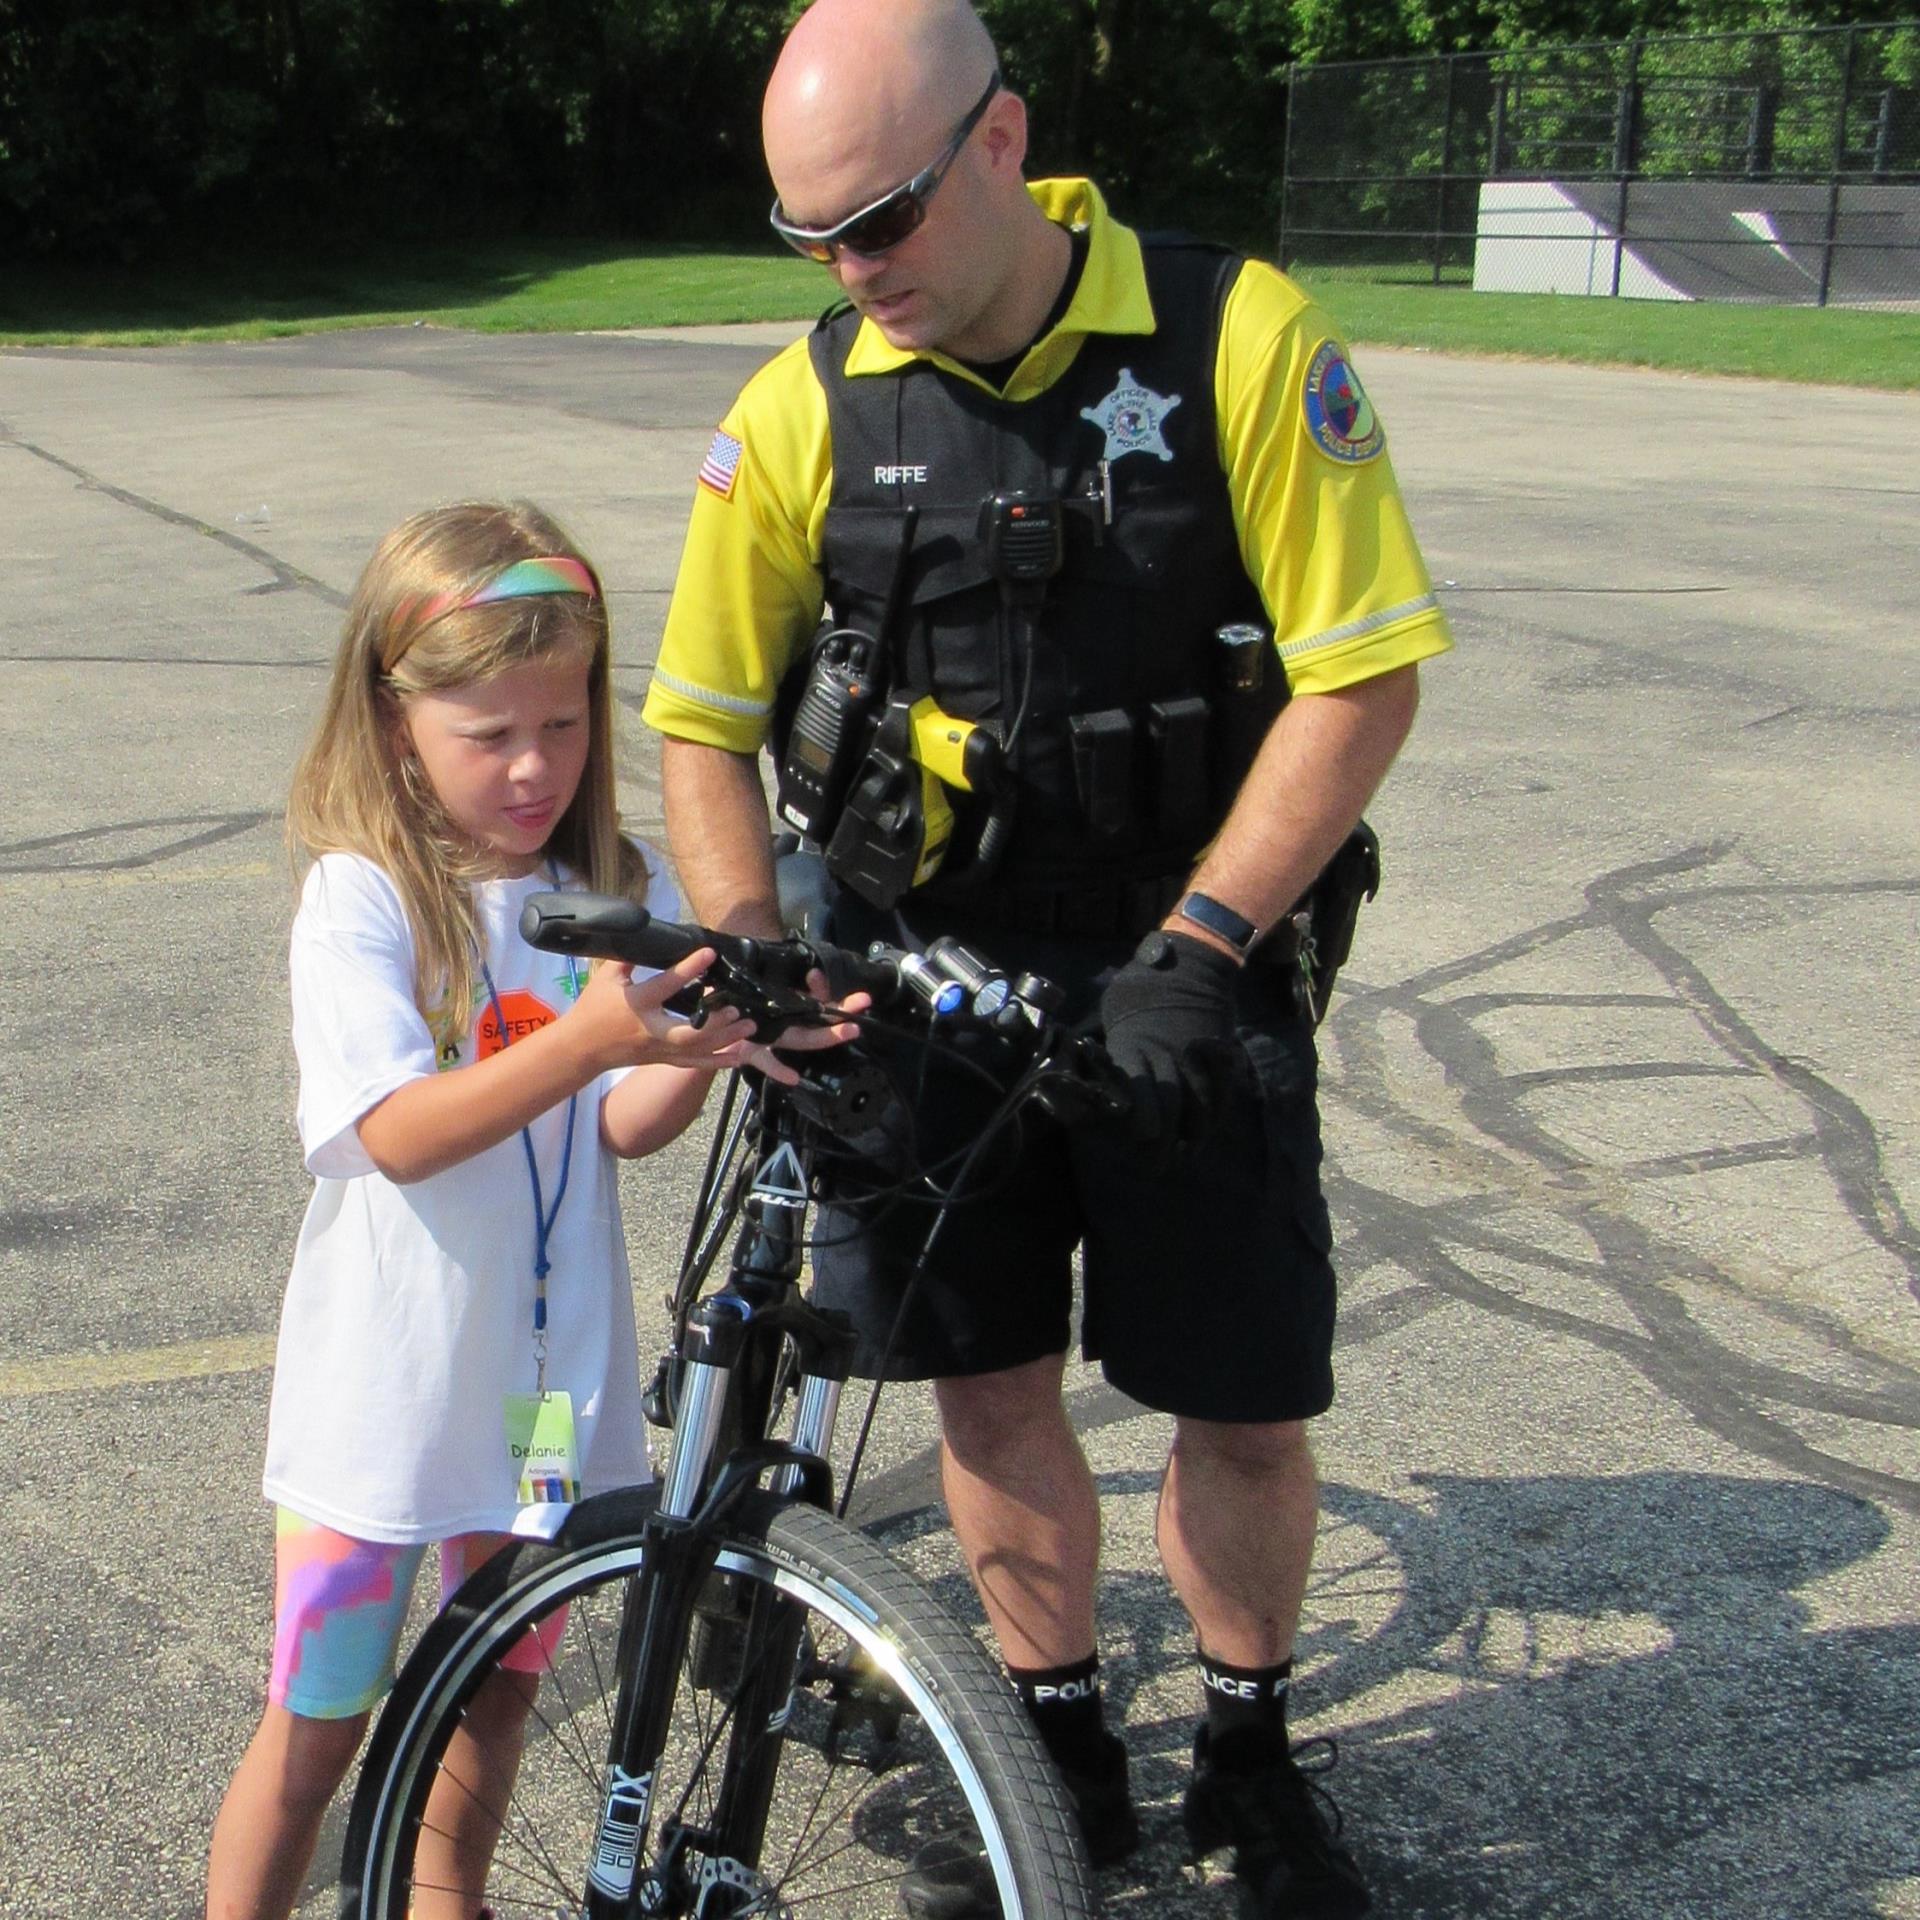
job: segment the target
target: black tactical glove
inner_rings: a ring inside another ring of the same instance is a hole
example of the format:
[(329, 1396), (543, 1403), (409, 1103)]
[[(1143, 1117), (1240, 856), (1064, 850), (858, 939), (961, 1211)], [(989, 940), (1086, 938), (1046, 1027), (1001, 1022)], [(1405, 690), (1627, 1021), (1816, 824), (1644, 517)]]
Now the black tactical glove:
[(1202, 1140), (1220, 1119), (1234, 1090), (1250, 1083), (1249, 1063), (1235, 1035), (1234, 994), (1240, 964), (1206, 943), (1183, 934), (1157, 931), (1148, 934), (1106, 987), (1100, 1006), (1108, 1053), (1133, 1087), (1132, 1133), (1141, 1144), (1163, 1148)]

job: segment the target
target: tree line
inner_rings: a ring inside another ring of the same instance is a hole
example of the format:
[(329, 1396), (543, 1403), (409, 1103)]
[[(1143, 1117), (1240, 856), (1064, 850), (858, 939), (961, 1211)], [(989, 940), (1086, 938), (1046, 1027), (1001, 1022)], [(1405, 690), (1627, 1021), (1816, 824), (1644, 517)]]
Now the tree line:
[[(761, 236), (768, 193), (758, 147), (758, 101), (794, 0), (0, 0), (0, 262), (29, 255), (135, 262), (205, 247), (294, 246), (549, 235), (714, 242)], [(985, 0), (982, 9), (1034, 114), (1034, 170), (1092, 172), (1129, 218), (1185, 224), (1245, 242), (1271, 233), (1290, 63), (1900, 17), (1906, 0), (1366, 0)]]

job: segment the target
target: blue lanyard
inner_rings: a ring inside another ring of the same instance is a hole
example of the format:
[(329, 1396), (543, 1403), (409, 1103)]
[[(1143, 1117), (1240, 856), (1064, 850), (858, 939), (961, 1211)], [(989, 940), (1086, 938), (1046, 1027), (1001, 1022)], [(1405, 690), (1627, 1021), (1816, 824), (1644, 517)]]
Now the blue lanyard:
[[(551, 1267), (549, 1252), (550, 1237), (568, 1187), (578, 1093), (569, 1096), (565, 1136), (559, 1177), (551, 1209), (546, 1207), (530, 1126), (519, 1130), (533, 1195), (535, 1228), (533, 1329), (536, 1364), (536, 1390), (544, 1395), (547, 1352), (547, 1277)], [(511, 1043), (501, 999), (484, 954), (479, 962), (503, 1048)], [(579, 984), (575, 960), (569, 955), (566, 960), (570, 998), (577, 998)], [(556, 890), (560, 884), (557, 870), (550, 869)]]

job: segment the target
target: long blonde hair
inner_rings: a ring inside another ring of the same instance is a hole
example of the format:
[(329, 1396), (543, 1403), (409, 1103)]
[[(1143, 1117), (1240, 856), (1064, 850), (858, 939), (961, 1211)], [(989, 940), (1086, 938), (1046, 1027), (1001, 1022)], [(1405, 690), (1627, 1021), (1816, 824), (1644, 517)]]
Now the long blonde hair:
[[(649, 876), (637, 850), (620, 835), (613, 764), (609, 623), (603, 594), (543, 594), (466, 607), (458, 604), (519, 560), (564, 557), (592, 567), (552, 518), (528, 503), (465, 502), (416, 514), (383, 538), (355, 586), (320, 723), (295, 771), (287, 812), (287, 838), (297, 872), (326, 852), (355, 852), (382, 868), (400, 894), (414, 936), (416, 1001), (445, 1041), (470, 1029), (477, 974), (477, 940), (472, 885), (492, 871), (488, 858), (453, 827), (404, 744), (401, 720), (407, 696), (472, 685), (561, 651), (577, 649), (589, 658), (589, 750), (579, 787), (546, 847), (594, 890), (643, 899)], [(431, 603), (451, 598), (452, 610), (436, 613)]]

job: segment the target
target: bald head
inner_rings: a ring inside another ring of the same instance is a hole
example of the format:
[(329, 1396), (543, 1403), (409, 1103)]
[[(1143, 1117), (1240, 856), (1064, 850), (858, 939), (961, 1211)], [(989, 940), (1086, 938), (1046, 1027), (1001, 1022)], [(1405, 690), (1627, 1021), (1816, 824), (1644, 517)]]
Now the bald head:
[(994, 45), (972, 6), (961, 0), (815, 0), (789, 33), (762, 105), (765, 153), (784, 221), (823, 233), (877, 207), (921, 176), (904, 230), (862, 253), (858, 235), (837, 239), (829, 266), (843, 294), (897, 349), (945, 351), (959, 358), (991, 362), (1032, 340), (1066, 277), (1072, 245), (1029, 194), (1023, 174), (1027, 129), (1024, 102), (1003, 88), (988, 94), (998, 66)]
[(763, 102), (763, 135), (769, 171), (784, 200), (789, 182), (829, 183), (851, 196), (841, 206), (788, 205), (795, 217), (823, 222), (886, 189), (928, 162), (945, 130), (952, 129), (978, 98), (998, 64), (991, 38), (972, 7), (963, 0), (815, 0), (793, 28), (780, 54)]

